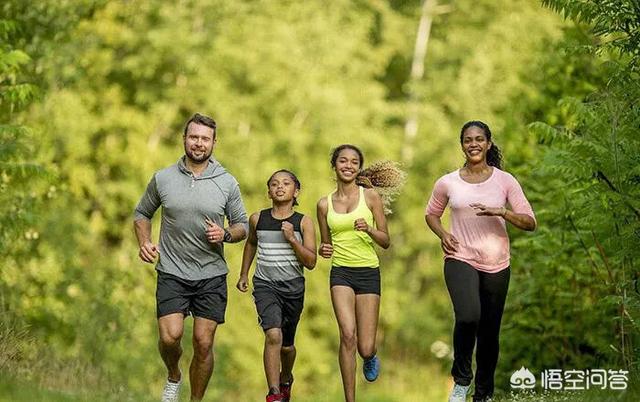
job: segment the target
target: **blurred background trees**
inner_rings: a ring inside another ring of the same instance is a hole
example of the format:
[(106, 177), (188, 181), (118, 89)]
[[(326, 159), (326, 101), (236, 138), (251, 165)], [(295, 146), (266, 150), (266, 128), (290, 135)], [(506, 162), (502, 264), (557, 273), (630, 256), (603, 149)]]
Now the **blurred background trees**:
[[(195, 111), (213, 115), (220, 127), (215, 156), (238, 178), (248, 212), (268, 206), (264, 182), (272, 171), (286, 166), (296, 172), (303, 183), (299, 211), (315, 217), (315, 201), (333, 189), (328, 156), (332, 147), (348, 141), (362, 147), (368, 160), (403, 160), (410, 177), (389, 221), (394, 247), (380, 252), (384, 279), (379, 344), (385, 372), (378, 382), (359, 389), (362, 401), (421, 401), (442, 399), (447, 394), (452, 313), (442, 274), (440, 245), (423, 223), (424, 207), (436, 178), (462, 164), (457, 135), (464, 121), (478, 118), (490, 124), (510, 170), (521, 182), (538, 216), (539, 228), (533, 235), (512, 231), (513, 277), (502, 332), (502, 350), (497, 382), (506, 393), (510, 374), (523, 365), (535, 373), (547, 368), (607, 368), (637, 370), (639, 300), (638, 285), (640, 146), (637, 133), (640, 122), (638, 3), (633, 0), (607, 2), (458, 0), (424, 7), (421, 1), (335, 0), (331, 2), (184, 0), (174, 2), (81, 0), (33, 3), (9, 0), (0, 5), (0, 378), (0, 390), (18, 399), (15, 383), (108, 400), (155, 398), (165, 378), (157, 355), (153, 268), (140, 262), (131, 226), (132, 211), (153, 171), (175, 162), (182, 153), (181, 128)], [(308, 274), (306, 307), (297, 339), (296, 394), (306, 401), (339, 400), (341, 388), (336, 357), (337, 333), (328, 294), (327, 261)], [(231, 288), (227, 322), (216, 338), (217, 367), (206, 399), (258, 400), (264, 393), (261, 353), (263, 340), (252, 301)], [(426, 11), (432, 22), (422, 76), (410, 75), (419, 21)], [(228, 247), (229, 283), (233, 285), (239, 269), (241, 245)], [(405, 135), (406, 121), (414, 116), (417, 126), (415, 137)]]

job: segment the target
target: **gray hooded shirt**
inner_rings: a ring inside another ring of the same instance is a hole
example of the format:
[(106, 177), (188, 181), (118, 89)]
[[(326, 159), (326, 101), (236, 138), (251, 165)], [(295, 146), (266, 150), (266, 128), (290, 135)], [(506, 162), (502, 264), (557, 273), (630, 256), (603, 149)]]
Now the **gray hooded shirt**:
[(162, 205), (162, 215), (160, 233), (158, 270), (188, 280), (202, 280), (226, 274), (228, 269), (224, 256), (223, 244), (210, 244), (206, 237), (206, 218), (210, 219), (220, 227), (224, 227), (225, 215), (230, 225), (240, 223), (247, 224), (247, 217), (242, 200), (238, 183), (214, 158), (210, 159), (208, 166), (199, 177), (195, 177), (187, 168), (183, 157), (175, 164), (155, 173), (135, 210), (135, 220), (144, 219), (151, 220), (156, 210)]

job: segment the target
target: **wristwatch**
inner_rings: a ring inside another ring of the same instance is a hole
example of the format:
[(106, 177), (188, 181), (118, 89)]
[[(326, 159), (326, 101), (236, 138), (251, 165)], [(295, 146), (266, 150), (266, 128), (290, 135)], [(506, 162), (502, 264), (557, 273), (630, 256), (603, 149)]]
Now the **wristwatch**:
[(227, 242), (231, 242), (232, 238), (232, 236), (230, 232), (227, 228), (224, 228), (224, 232), (223, 241), (229, 243)]

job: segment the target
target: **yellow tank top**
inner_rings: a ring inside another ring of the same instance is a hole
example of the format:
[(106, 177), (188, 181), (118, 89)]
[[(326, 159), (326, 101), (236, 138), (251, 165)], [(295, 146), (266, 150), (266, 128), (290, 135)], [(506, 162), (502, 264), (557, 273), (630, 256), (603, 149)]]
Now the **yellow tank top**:
[(348, 213), (336, 213), (333, 208), (332, 196), (335, 191), (327, 196), (327, 203), (328, 207), (327, 216), (327, 221), (330, 231), (333, 247), (332, 266), (375, 268), (379, 266), (379, 260), (374, 248), (373, 241), (367, 233), (354, 230), (354, 221), (360, 218), (364, 218), (367, 223), (373, 227), (374, 225), (373, 215), (366, 203), (363, 187), (359, 187), (359, 199), (357, 207), (352, 211)]

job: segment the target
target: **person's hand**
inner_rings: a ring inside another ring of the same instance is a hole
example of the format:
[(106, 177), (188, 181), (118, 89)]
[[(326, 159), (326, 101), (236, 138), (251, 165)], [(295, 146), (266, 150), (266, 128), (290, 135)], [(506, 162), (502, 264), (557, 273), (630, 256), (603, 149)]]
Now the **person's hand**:
[(224, 230), (208, 218), (207, 217), (205, 221), (207, 226), (205, 230), (208, 242), (214, 244), (218, 243), (222, 243), (224, 238)]
[(325, 243), (321, 243), (319, 249), (319, 255), (324, 258), (331, 258), (333, 251), (333, 246), (330, 244)]
[(370, 227), (367, 223), (364, 218), (359, 218), (354, 221), (354, 229), (357, 231), (362, 231), (364, 232), (369, 233)]
[(139, 256), (142, 261), (148, 263), (154, 263), (159, 254), (158, 246), (149, 241), (147, 241), (141, 245), (139, 249)]
[(506, 213), (506, 208), (503, 207), (499, 208), (493, 208), (487, 207), (483, 204), (479, 203), (473, 203), (468, 205), (477, 211), (476, 214), (478, 216), (498, 216), (503, 217)]
[(247, 292), (249, 286), (248, 285), (248, 277), (244, 275), (241, 275), (236, 285), (236, 288), (240, 291), (244, 293), (245, 292)]
[(292, 242), (295, 238), (294, 230), (294, 226), (289, 222), (287, 221), (283, 221), (281, 226), (281, 230), (285, 238), (288, 242)]
[(445, 254), (452, 254), (457, 251), (457, 250), (459, 243), (457, 239), (451, 234), (447, 232), (445, 232), (441, 239), (441, 246)]

